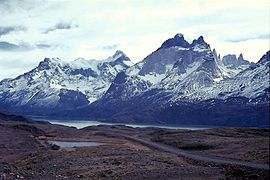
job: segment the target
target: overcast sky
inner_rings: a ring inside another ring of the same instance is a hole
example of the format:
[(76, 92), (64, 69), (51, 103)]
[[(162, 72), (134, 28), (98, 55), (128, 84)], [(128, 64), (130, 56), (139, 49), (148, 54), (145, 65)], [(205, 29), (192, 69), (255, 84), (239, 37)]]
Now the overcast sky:
[(268, 0), (196, 0), (0, 0), (0, 79), (7, 78), (12, 78), (33, 68), (45, 57), (57, 57), (68, 62), (81, 56), (87, 59), (101, 59), (110, 56), (118, 49), (125, 52), (133, 62), (138, 62), (160, 46), (162, 42), (178, 33), (182, 33), (189, 42), (203, 34), (206, 41), (222, 55), (233, 53), (237, 55), (243, 52), (245, 59), (255, 62), (269, 49), (270, 13), (270, 4)]

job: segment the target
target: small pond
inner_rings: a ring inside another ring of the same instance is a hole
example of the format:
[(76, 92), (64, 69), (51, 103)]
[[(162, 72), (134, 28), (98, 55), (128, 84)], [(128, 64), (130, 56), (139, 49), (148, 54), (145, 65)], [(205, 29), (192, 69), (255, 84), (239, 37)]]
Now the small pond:
[(104, 144), (105, 143), (93, 142), (85, 142), (83, 141), (79, 142), (75, 141), (49, 141), (50, 144), (53, 144), (59, 146), (61, 148), (65, 148), (80, 147), (94, 147), (99, 146)]

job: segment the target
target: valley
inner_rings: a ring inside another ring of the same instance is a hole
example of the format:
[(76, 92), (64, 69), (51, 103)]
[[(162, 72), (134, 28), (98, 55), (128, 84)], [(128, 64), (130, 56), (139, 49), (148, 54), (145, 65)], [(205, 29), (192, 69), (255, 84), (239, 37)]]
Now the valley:
[[(5, 179), (113, 179), (118, 178), (131, 179), (176, 179), (179, 177), (186, 179), (213, 179), (242, 178), (265, 179), (269, 178), (269, 129), (247, 128), (223, 128), (200, 130), (193, 131), (189, 130), (164, 129), (150, 127), (146, 128), (134, 128), (121, 125), (105, 125), (91, 126), (80, 129), (59, 125), (55, 125), (42, 121), (34, 121), (21, 117), (1, 114), (0, 121), (0, 178)], [(61, 147), (50, 144), (50, 141), (67, 142), (97, 142), (101, 145), (90, 147)]]
[(270, 0), (251, 1), (241, 0), (230, 1), (222, 0), (93, 0), (0, 0), (0, 180), (123, 180), (269, 180), (270, 149), (270, 43)]

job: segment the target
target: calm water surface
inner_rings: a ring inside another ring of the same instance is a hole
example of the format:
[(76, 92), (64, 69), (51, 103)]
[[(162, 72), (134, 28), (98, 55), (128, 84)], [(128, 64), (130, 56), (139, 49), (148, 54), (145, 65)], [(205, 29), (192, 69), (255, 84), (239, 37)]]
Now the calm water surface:
[(65, 120), (53, 119), (35, 116), (28, 116), (35, 120), (44, 121), (48, 121), (53, 124), (63, 125), (73, 127), (75, 127), (79, 129), (84, 128), (89, 126), (108, 125), (123, 125), (135, 128), (139, 128), (154, 127), (158, 128), (175, 129), (196, 130), (200, 130), (207, 129), (216, 128), (218, 127), (202, 126), (191, 126), (185, 125), (187, 126), (175, 125), (160, 125), (142, 124), (134, 124), (116, 123), (105, 123), (97, 121), (75, 120)]
[(106, 125), (123, 125), (136, 128), (154, 127), (161, 128), (174, 129), (178, 129), (195, 130), (199, 130), (208, 129), (212, 127), (203, 127), (195, 126), (197, 127), (187, 126), (172, 126), (154, 125), (146, 125), (132, 124), (114, 123), (104, 123), (96, 121), (82, 121), (78, 120), (74, 121), (70, 121), (54, 120), (46, 120), (53, 124), (65, 125), (66, 126), (75, 127), (79, 129), (89, 126)]
[(78, 142), (72, 141), (74, 142), (64, 141), (49, 141), (49, 143), (54, 144), (62, 148), (66, 148), (79, 147), (94, 147), (98, 146), (103, 145), (103, 143), (93, 142)]

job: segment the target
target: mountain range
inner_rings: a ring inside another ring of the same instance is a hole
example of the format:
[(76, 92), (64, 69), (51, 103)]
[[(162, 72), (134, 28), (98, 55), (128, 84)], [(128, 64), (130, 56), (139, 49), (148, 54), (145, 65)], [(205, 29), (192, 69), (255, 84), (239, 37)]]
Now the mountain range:
[(0, 82), (0, 92), (1, 108), (5, 111), (18, 112), (24, 114), (46, 114), (65, 109), (65, 110), (77, 108), (88, 105), (103, 96), (118, 73), (133, 65), (129, 58), (122, 51), (117, 51), (114, 55), (106, 59), (100, 61), (96, 60), (88, 60), (81, 58), (75, 60), (71, 62), (64, 62), (57, 58), (46, 58), (40, 62), (38, 66), (30, 71), (21, 75), (14, 79), (7, 79)]
[(86, 60), (81, 58), (70, 62), (65, 62), (55, 58), (46, 58), (34, 69), (14, 79), (7, 79), (0, 82), (0, 110), (20, 114), (39, 115), (98, 120), (109, 122), (140, 123), (149, 124), (174, 124), (197, 125), (230, 126), (269, 126), (269, 66), (270, 50), (256, 63), (251, 63), (245, 59), (241, 53), (238, 58), (231, 54), (221, 57), (201, 36), (190, 43), (184, 39), (184, 35), (180, 33), (163, 42), (161, 46), (141, 61), (134, 65), (123, 52), (118, 51), (112, 56), (104, 60)]

